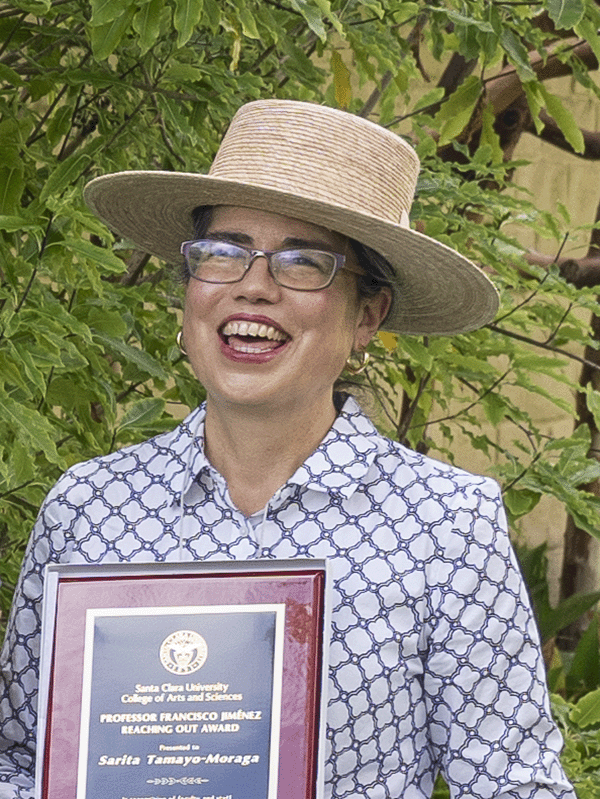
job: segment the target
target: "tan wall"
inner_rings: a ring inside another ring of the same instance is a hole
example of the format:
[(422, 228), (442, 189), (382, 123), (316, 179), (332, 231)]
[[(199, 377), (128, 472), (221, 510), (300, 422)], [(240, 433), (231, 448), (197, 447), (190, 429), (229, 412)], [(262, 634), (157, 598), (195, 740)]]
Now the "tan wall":
[[(514, 184), (528, 189), (541, 209), (557, 212), (557, 200), (568, 209), (572, 221), (568, 243), (562, 254), (580, 257), (586, 253), (590, 231), (577, 231), (578, 227), (593, 224), (597, 205), (600, 201), (600, 162), (590, 162), (545, 143), (533, 136), (526, 134), (520, 140), (513, 159), (529, 161), (529, 165), (518, 168), (515, 173)], [(551, 497), (543, 497), (536, 509), (528, 515), (520, 533), (531, 547), (547, 541), (550, 558), (551, 599), (556, 602), (558, 595), (558, 582), (562, 566), (563, 544), (566, 516), (561, 504)], [(546, 85), (574, 115), (581, 127), (590, 130), (600, 130), (600, 102), (582, 89), (574, 79), (568, 77), (547, 81)], [(557, 437), (568, 436), (573, 430), (573, 418), (563, 414), (550, 403), (529, 394), (520, 397), (521, 407), (526, 408), (544, 434)], [(545, 240), (533, 234), (528, 229), (514, 225), (509, 231), (526, 247), (554, 256), (560, 246), (553, 240)], [(456, 443), (456, 462), (474, 472), (489, 472), (489, 461), (478, 452), (474, 452), (467, 441)], [(515, 429), (508, 422), (489, 432), (501, 445), (515, 438)], [(545, 387), (558, 393), (570, 403), (575, 401), (573, 395), (562, 385), (554, 382)], [(576, 380), (580, 370), (579, 364), (573, 360), (570, 366), (570, 375)], [(428, 65), (433, 76), (437, 73), (439, 65), (433, 63)], [(596, 546), (598, 568), (600, 571), (600, 548)], [(594, 79), (600, 84), (600, 75), (593, 75)], [(361, 94), (365, 96), (369, 93), (363, 89)], [(410, 133), (408, 128), (399, 133)], [(596, 581), (600, 585), (600, 573)]]
[[(516, 184), (527, 188), (541, 208), (555, 212), (557, 200), (567, 207), (571, 216), (572, 226), (565, 253), (579, 258), (586, 253), (590, 231), (577, 232), (576, 227), (593, 224), (600, 195), (600, 162), (590, 162), (562, 151), (529, 135), (524, 135), (518, 146), (514, 159), (528, 159), (532, 164), (517, 169), (514, 180)], [(563, 536), (566, 519), (560, 504), (551, 498), (543, 498), (538, 507), (527, 519), (527, 541), (533, 545), (547, 541), (550, 549), (553, 598), (557, 596), (558, 578), (562, 561)], [(600, 130), (600, 103), (592, 98), (570, 77), (547, 82), (548, 89), (558, 95), (575, 116), (581, 127), (591, 130)], [(543, 431), (552, 436), (568, 435), (572, 430), (574, 421), (547, 403), (528, 397), (526, 406)], [(555, 256), (557, 249), (557, 242), (545, 240), (521, 230), (518, 235), (518, 240), (530, 248)], [(500, 439), (512, 434), (505, 424), (497, 432)], [(570, 369), (573, 376), (578, 376), (580, 369), (576, 362), (572, 362)], [(562, 394), (572, 401), (573, 397), (563, 389)]]

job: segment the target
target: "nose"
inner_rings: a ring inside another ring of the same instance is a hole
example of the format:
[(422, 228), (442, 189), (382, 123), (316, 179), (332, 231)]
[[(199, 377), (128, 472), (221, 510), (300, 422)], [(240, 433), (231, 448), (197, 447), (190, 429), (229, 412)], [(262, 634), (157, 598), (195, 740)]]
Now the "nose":
[(253, 256), (249, 266), (242, 280), (234, 285), (238, 288), (238, 296), (244, 298), (248, 299), (254, 302), (264, 300), (268, 302), (274, 302), (279, 297), (280, 287), (274, 280), (271, 274), (267, 256), (261, 252), (257, 252)]

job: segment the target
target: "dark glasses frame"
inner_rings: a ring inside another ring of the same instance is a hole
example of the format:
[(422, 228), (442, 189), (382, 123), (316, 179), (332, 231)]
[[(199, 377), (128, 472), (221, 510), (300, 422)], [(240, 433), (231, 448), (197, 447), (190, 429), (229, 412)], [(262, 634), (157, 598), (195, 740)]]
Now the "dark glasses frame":
[[(274, 282), (278, 285), (292, 290), (309, 292), (322, 290), (330, 286), (338, 272), (343, 269), (358, 274), (365, 274), (361, 271), (345, 266), (346, 256), (335, 252), (306, 247), (286, 248), (273, 251), (266, 251), (254, 249), (237, 243), (215, 239), (199, 239), (182, 242), (180, 250), (185, 260), (187, 270), (190, 277), (202, 282), (220, 285), (237, 283), (243, 280), (257, 258), (262, 257), (266, 258), (269, 273)], [(314, 288), (304, 288), (287, 285), (278, 278), (272, 267), (272, 257), (284, 252), (302, 252), (321, 253), (333, 257), (334, 263), (331, 274), (324, 284)], [(240, 277), (230, 280), (208, 280), (194, 274), (190, 266), (189, 252), (192, 246), (202, 242), (207, 242), (231, 246), (246, 252), (250, 257)]]

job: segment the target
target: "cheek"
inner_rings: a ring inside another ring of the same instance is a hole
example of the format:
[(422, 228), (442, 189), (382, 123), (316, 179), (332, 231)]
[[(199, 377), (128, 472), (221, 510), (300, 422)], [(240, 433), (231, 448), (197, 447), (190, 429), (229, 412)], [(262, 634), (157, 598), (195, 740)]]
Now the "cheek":
[(315, 297), (307, 314), (305, 310), (304, 318), (306, 330), (312, 330), (323, 342), (328, 341), (328, 349), (338, 351), (345, 348), (347, 340), (352, 337), (357, 316), (357, 310), (353, 302), (348, 302), (345, 294), (337, 293), (333, 295)]
[(184, 300), (183, 320), (185, 325), (194, 323), (202, 320), (207, 317), (211, 307), (215, 305), (216, 300), (214, 287), (208, 284), (202, 283), (198, 281), (190, 281), (186, 289)]
[(346, 361), (354, 348), (355, 338), (359, 315), (358, 305), (353, 298), (349, 301), (347, 296), (340, 296), (335, 303), (328, 304), (323, 310), (321, 321), (321, 328), (317, 346), (321, 352), (321, 357), (330, 362), (331, 366), (337, 377), (344, 367)]

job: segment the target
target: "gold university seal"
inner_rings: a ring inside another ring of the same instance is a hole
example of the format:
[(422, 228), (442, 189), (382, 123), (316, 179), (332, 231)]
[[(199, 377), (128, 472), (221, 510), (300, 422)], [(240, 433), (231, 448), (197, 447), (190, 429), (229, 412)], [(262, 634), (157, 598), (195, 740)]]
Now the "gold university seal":
[(162, 643), (160, 649), (160, 660), (165, 669), (173, 674), (180, 675), (193, 673), (203, 666), (207, 657), (207, 645), (205, 639), (197, 632), (185, 630), (180, 630), (169, 635)]

